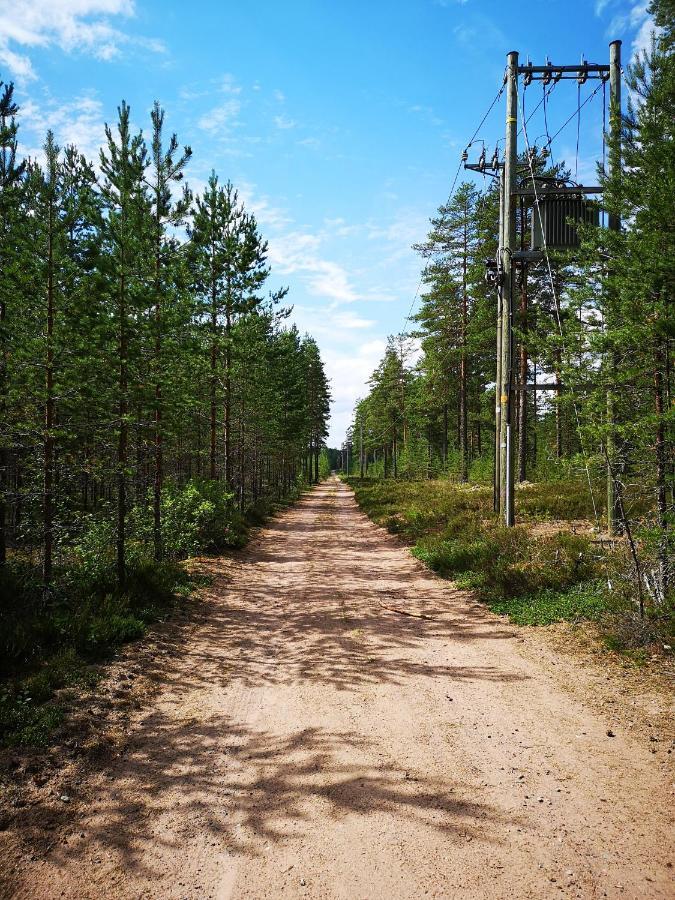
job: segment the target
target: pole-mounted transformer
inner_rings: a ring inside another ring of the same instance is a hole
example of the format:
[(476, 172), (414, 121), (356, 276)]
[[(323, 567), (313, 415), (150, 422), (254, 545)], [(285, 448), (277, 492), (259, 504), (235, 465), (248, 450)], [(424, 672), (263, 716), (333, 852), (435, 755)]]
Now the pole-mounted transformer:
[(539, 214), (535, 213), (532, 217), (532, 250), (539, 250), (545, 247), (553, 250), (579, 247), (580, 243), (577, 225), (582, 224), (599, 225), (599, 210), (596, 204), (585, 199), (582, 194), (577, 195), (556, 193), (548, 196), (545, 191), (539, 197)]

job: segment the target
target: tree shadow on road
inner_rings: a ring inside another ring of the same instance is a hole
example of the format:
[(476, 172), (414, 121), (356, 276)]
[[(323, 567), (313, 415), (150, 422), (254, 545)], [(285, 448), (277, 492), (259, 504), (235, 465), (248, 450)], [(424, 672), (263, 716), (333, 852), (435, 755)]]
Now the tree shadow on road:
[[(213, 849), (252, 857), (259, 854), (264, 843), (282, 844), (316, 827), (318, 814), (323, 823), (357, 817), (365, 820), (384, 812), (419, 829), (427, 828), (446, 834), (450, 840), (482, 834), (482, 821), (498, 822), (503, 817), (489, 805), (463, 798), (460, 787), (447, 779), (434, 779), (396, 765), (382, 757), (381, 763), (373, 763), (378, 751), (373, 742), (358, 734), (306, 728), (281, 737), (264, 729), (220, 716), (177, 722), (175, 716), (161, 712), (152, 713), (118, 756), (112, 760), (107, 774), (110, 787), (95, 789), (91, 807), (70, 811), (71, 820), (76, 836), (66, 844), (58, 844), (50, 851), (50, 863), (66, 870), (75, 859), (91, 856), (105, 866), (146, 879), (162, 878), (161, 862), (168, 852), (183, 853), (195, 837), (212, 842)], [(25, 837), (30, 836), (30, 813), (24, 825)]]

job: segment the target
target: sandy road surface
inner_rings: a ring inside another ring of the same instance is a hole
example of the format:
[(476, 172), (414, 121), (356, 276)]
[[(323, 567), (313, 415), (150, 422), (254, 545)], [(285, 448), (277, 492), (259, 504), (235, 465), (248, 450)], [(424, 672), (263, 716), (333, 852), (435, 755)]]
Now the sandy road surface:
[[(254, 545), (207, 589), (206, 614), (177, 652), (160, 660), (161, 686), (154, 700), (132, 720), (125, 750), (107, 769), (76, 787), (71, 834), (43, 858), (24, 861), (13, 895), (24, 898), (442, 898), (673, 897), (673, 845), (666, 816), (672, 799), (663, 758), (628, 736), (607, 736), (607, 720), (567, 691), (555, 666), (524, 651), (515, 630), (424, 570), (405, 549), (359, 513), (349, 488), (330, 480), (261, 532)], [(431, 616), (419, 619), (385, 609), (382, 604)]]

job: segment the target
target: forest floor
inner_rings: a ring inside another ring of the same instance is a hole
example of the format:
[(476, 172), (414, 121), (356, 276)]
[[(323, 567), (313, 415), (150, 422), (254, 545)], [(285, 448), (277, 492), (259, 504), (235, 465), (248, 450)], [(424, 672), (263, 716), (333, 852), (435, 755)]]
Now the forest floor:
[(230, 558), (199, 561), (213, 582), (201, 591), (187, 620), (158, 627), (152, 638), (127, 648), (71, 721), (71, 739), (45, 754), (8, 753), (15, 780), (0, 834), (0, 896), (18, 898), (376, 898), (672, 898), (675, 847), (668, 820), (673, 804), (667, 686), (661, 675), (632, 669), (583, 647), (569, 650), (558, 629), (524, 629), (508, 624), (451, 584), (433, 575), (394, 538), (359, 512), (350, 488), (331, 478), (263, 529), (246, 549)]

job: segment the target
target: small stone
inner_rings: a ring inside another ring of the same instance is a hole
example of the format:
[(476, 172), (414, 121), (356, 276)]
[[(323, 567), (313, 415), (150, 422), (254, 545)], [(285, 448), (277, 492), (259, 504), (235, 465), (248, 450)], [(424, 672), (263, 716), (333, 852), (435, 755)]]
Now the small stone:
[(62, 794), (59, 798), (63, 803), (69, 803), (71, 798), (67, 795), (66, 794)]
[(616, 736), (612, 729), (607, 729), (606, 733), (608, 737), (614, 737)]

